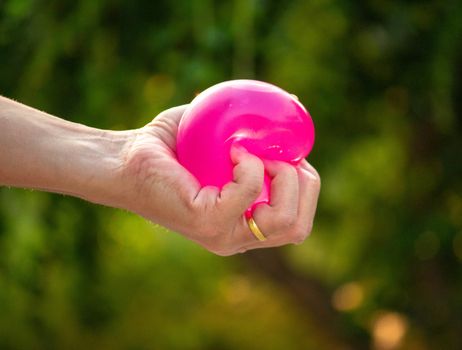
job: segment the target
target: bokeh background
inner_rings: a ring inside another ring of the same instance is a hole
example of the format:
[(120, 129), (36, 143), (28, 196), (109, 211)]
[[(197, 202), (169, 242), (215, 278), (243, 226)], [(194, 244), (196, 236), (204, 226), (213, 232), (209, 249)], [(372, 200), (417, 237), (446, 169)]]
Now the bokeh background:
[(235, 78), (252, 78), (269, 81), (297, 95), (310, 111), (317, 127), (317, 140), (309, 161), (321, 172), (323, 184), (314, 231), (303, 245), (260, 251), (227, 258), (215, 256), (179, 236), (127, 212), (93, 205), (74, 198), (19, 189), (0, 188), (0, 349), (416, 349), (462, 349), (462, 7), (460, 1), (235, 0), (231, 1), (195, 0), (188, 1), (116, 0), (1, 0), (0, 5), (0, 93), (63, 118), (101, 128), (120, 129), (141, 127), (167, 107), (188, 103), (196, 93), (215, 83)]

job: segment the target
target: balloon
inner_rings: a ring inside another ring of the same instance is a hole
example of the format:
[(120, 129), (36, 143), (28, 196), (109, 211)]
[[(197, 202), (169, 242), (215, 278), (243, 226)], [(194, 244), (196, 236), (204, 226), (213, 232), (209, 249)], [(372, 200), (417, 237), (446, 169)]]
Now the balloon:
[[(202, 186), (215, 186), (221, 189), (224, 185), (233, 180), (233, 164), (230, 157), (230, 149), (233, 144), (241, 145), (249, 152), (263, 159), (285, 161), (295, 166), (310, 153), (314, 142), (314, 125), (308, 112), (295, 96), (271, 84), (253, 80), (233, 80), (217, 84), (200, 93), (189, 105), (185, 111), (180, 122), (177, 137), (177, 153), (178, 161), (197, 178)], [(265, 171), (265, 179), (261, 194), (246, 212), (248, 217), (256, 205), (263, 202), (268, 203), (270, 198), (270, 177)]]

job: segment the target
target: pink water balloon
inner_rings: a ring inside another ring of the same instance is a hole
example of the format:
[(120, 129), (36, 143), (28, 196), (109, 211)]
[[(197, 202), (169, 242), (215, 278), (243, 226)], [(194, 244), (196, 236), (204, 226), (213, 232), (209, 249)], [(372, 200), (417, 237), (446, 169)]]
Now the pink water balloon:
[[(177, 137), (177, 154), (179, 162), (195, 176), (202, 186), (215, 186), (221, 189), (224, 185), (233, 180), (233, 164), (230, 157), (230, 149), (233, 144), (241, 145), (251, 153), (263, 159), (285, 161), (295, 166), (310, 153), (314, 142), (314, 125), (308, 112), (295, 96), (271, 84), (253, 80), (232, 80), (215, 85), (200, 93), (188, 106), (180, 122)], [(265, 173), (265, 181), (260, 195), (245, 214), (249, 216), (256, 205), (263, 202), (268, 203), (270, 198), (270, 177)]]

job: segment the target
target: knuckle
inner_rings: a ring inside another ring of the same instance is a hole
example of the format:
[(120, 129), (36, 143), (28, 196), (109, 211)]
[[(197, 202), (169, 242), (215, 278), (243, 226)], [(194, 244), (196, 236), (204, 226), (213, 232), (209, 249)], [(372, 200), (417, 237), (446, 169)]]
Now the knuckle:
[(298, 227), (293, 230), (291, 236), (293, 243), (298, 244), (302, 244), (311, 233), (312, 231), (313, 224), (312, 222), (307, 225), (309, 226), (302, 227)]
[(281, 212), (276, 216), (275, 225), (277, 227), (281, 230), (286, 230), (292, 227), (295, 223), (297, 218), (295, 217), (297, 216), (292, 213), (288, 212)]
[(224, 256), (223, 252), (220, 248), (213, 246), (209, 246), (205, 248), (207, 249), (207, 250), (216, 255), (220, 256)]
[(219, 189), (214, 186), (203, 186), (199, 192), (193, 200), (188, 201), (188, 208), (197, 214), (200, 213), (208, 214), (214, 211), (216, 203), (216, 199), (219, 194)]
[(228, 250), (220, 250), (213, 253), (215, 254), (222, 257), (226, 257), (236, 254), (232, 251)]
[(260, 183), (256, 181), (252, 181), (247, 187), (245, 193), (250, 197), (255, 197), (259, 195), (262, 189), (261, 188)]
[(320, 176), (318, 171), (314, 168), (312, 168), (312, 172), (314, 176), (315, 177), (319, 179), (320, 182)]
[(208, 250), (216, 255), (226, 257), (224, 256), (229, 256), (234, 254), (235, 252), (231, 249), (228, 247), (224, 246), (221, 244), (216, 244), (213, 246), (208, 248)]
[(299, 229), (292, 232), (292, 239), (294, 243), (299, 244), (305, 241), (309, 234), (309, 232), (301, 229)]
[(282, 164), (281, 162), (281, 172), (285, 173), (288, 176), (292, 177), (296, 177), (297, 175), (297, 171), (295, 167), (287, 163), (283, 162)]
[(298, 177), (298, 172), (296, 168), (292, 165), (283, 161), (277, 161), (277, 163), (273, 163), (271, 167), (272, 177), (276, 177), (281, 179), (281, 181), (286, 181), (289, 179), (294, 178), (294, 179)]
[(207, 250), (217, 255), (222, 256), (228, 256), (232, 255), (236, 253), (235, 249), (231, 246), (228, 239), (226, 239), (227, 235), (223, 233), (224, 231), (211, 227), (210, 227), (202, 233), (201, 238), (202, 242), (208, 242), (202, 244)]
[(315, 188), (318, 189), (320, 189), (321, 185), (321, 179), (318, 173), (317, 172), (315, 173), (310, 173), (307, 177), (310, 185)]
[(199, 206), (197, 201), (193, 199), (194, 200), (189, 200), (185, 201), (185, 207), (189, 218), (190, 217), (196, 217), (199, 219), (195, 220), (194, 219), (194, 224), (197, 224), (201, 222), (200, 218), (202, 217), (195, 214), (201, 209)]

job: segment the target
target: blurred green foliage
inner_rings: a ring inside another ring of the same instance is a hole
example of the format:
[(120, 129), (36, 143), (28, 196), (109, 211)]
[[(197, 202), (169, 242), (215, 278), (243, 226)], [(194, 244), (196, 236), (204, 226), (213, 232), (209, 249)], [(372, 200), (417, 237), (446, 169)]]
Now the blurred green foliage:
[(462, 7), (460, 1), (237, 0), (231, 1), (194, 0), (190, 1), (109, 0), (89, 1), (37, 0), (4, 0), (0, 2), (0, 93), (63, 118), (105, 129), (138, 128), (165, 108), (190, 102), (194, 94), (218, 82), (234, 78), (254, 78), (271, 82), (293, 93), (308, 107), (316, 123), (317, 141), (310, 159), (322, 175), (323, 187), (313, 234), (304, 245), (251, 253), (229, 259), (214, 256), (176, 235), (133, 215), (63, 196), (8, 188), (0, 188), (0, 349), (459, 349), (462, 345)]

